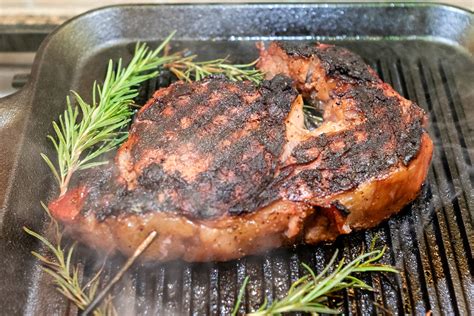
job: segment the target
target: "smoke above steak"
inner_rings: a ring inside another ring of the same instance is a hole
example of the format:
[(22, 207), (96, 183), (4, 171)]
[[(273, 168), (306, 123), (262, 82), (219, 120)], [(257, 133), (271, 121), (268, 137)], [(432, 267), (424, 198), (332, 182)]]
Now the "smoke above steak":
[[(83, 174), (72, 189), (49, 205), (52, 215), (61, 221), (70, 232), (86, 243), (98, 249), (117, 250), (128, 256), (153, 229), (159, 236), (143, 255), (147, 260), (171, 260), (180, 258), (189, 261), (229, 260), (273, 248), (302, 242), (311, 244), (332, 240), (353, 230), (372, 227), (397, 212), (416, 197), (426, 176), (432, 153), (432, 142), (425, 130), (426, 115), (416, 104), (403, 98), (387, 84), (381, 81), (370, 67), (358, 56), (343, 48), (322, 44), (300, 45), (272, 42), (267, 49), (261, 43), (258, 67), (268, 78), (258, 87), (249, 82), (233, 82), (219, 76), (191, 83), (178, 82), (158, 91), (137, 114), (130, 129), (128, 140), (120, 147), (113, 163)], [(321, 111), (324, 120), (316, 129), (307, 129), (304, 122), (303, 98)]]

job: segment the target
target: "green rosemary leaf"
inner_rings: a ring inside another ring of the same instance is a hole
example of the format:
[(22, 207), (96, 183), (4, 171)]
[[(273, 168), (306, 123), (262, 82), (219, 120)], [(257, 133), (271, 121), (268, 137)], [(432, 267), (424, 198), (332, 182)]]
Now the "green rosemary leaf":
[(233, 310), (231, 314), (231, 316), (236, 316), (240, 307), (243, 296), (244, 296), (246, 287), (249, 280), (249, 279), (248, 275), (244, 280), (239, 292), (236, 303)]
[(41, 262), (44, 264), (49, 265), (55, 265), (60, 266), (55, 262), (50, 260), (38, 253), (34, 251), (32, 251), (31, 254), (35, 257)]
[(72, 256), (75, 246), (74, 244), (73, 244), (68, 251), (67, 259), (66, 262), (65, 267), (66, 271), (70, 271), (71, 264), (71, 260)]
[(24, 230), (30, 235), (38, 239), (52, 251), (55, 252), (56, 249), (46, 238), (35, 232), (26, 227), (23, 227)]
[[(62, 180), (61, 179), (57, 171), (55, 166), (54, 165), (51, 161), (45, 154), (42, 153), (40, 154), (43, 159), (46, 163), (52, 172), (54, 176), (57, 180), (58, 182)], [(57, 146), (54, 142), (54, 144), (56, 148), (57, 151)]]
[(355, 272), (371, 272), (369, 271), (383, 272), (398, 273), (398, 270), (392, 267), (383, 265), (375, 265), (371, 266), (366, 266), (352, 269), (354, 273)]

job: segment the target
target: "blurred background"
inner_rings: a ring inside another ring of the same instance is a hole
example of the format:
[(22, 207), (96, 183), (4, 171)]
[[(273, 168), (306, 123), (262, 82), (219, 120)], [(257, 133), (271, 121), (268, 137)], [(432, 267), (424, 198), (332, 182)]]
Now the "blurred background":
[[(286, 2), (284, 1), (255, 1), (249, 0), (241, 1), (237, 0), (225, 1), (185, 1), (173, 0), (157, 1), (135, 0), (59, 0), (0, 0), (0, 97), (6, 96), (20, 89), (27, 81), (35, 53), (41, 42), (48, 34), (61, 24), (72, 17), (89, 10), (104, 6), (128, 3), (195, 3), (209, 2), (213, 3), (250, 2)], [(474, 7), (474, 0), (445, 0), (441, 1), (424, 1), (435, 3), (444, 3), (456, 6), (472, 11)], [(319, 1), (285, 1), (288, 2), (340, 2), (332, 0), (321, 0)], [(352, 2), (368, 2), (370, 1), (352, 0)], [(402, 1), (377, 1), (380, 2), (404, 2)]]
[[(209, 2), (303, 2), (340, 2), (338, 1), (274, 1), (251, 1), (253, 0), (241, 1), (236, 0), (230, 1), (183, 1), (175, 0), (155, 1), (137, 0), (139, 1), (130, 0), (126, 1), (122, 0), (105, 0), (101, 1), (93, 0), (6, 0), (0, 0), (0, 23), (18, 23), (20, 19), (26, 23), (43, 23), (46, 21), (55, 22), (59, 22), (88, 10), (102, 6), (109, 5), (127, 3), (175, 3), (184, 2), (188, 3)], [(425, 2), (446, 3), (464, 8), (470, 10), (474, 10), (474, 0), (445, 0), (441, 1), (422, 1)], [(345, 2), (370, 2), (361, 0), (349, 0)], [(402, 1), (379, 1), (377, 2), (404, 2)], [(411, 0), (411, 2), (420, 2)], [(27, 17), (34, 16), (35, 18)]]

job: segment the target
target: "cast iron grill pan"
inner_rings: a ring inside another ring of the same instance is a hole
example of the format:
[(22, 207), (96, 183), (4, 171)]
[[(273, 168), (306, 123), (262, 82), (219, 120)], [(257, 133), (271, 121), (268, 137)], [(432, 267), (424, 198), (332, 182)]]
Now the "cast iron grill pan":
[[(225, 263), (193, 263), (140, 264), (131, 269), (113, 290), (115, 305), (120, 315), (190, 314), (229, 315), (242, 282), (247, 274), (250, 279), (240, 312), (255, 310), (266, 300), (271, 301), (285, 295), (291, 283), (304, 273), (301, 263), (305, 263), (320, 272), (337, 248), (340, 257), (353, 258), (369, 247), (373, 237), (378, 236), (378, 246), (388, 245), (388, 250), (382, 261), (396, 266), (402, 272), (398, 275), (373, 274), (363, 278), (374, 288), (374, 292), (345, 292), (338, 299), (345, 314), (423, 314), (431, 309), (434, 314), (470, 314), (474, 310), (473, 207), (474, 105), (474, 60), (472, 52), (473, 17), (470, 13), (444, 6), (410, 5), (345, 5), (304, 5), (120, 6), (94, 11), (74, 20), (50, 36), (40, 48), (30, 82), (20, 93), (0, 102), (1, 167), (0, 196), (2, 200), (0, 254), (0, 296), (3, 301), (0, 314), (77, 314), (77, 310), (54, 291), (49, 277), (42, 273), (29, 251), (41, 250), (38, 243), (25, 235), (20, 227), (27, 226), (39, 230), (48, 229), (38, 201), (50, 199), (58, 189), (38, 155), (51, 149), (44, 136), (50, 132), (50, 122), (64, 110), (64, 98), (71, 87), (86, 96), (94, 79), (104, 77), (106, 59), (122, 56), (130, 58), (135, 40), (146, 40), (155, 44), (172, 30), (178, 29), (174, 49), (186, 47), (206, 59), (230, 55), (235, 62), (247, 62), (257, 57), (254, 41), (275, 39), (331, 42), (346, 47), (358, 53), (389, 83), (404, 96), (416, 102), (428, 112), (430, 117), (429, 132), (435, 143), (433, 162), (426, 183), (417, 199), (396, 216), (374, 229), (341, 237), (332, 245), (304, 246), (282, 249)], [(82, 247), (77, 253), (83, 279), (89, 279), (102, 264), (103, 254), (98, 257)], [(142, 86), (137, 102), (144, 103), (167, 78), (150, 80)], [(123, 258), (115, 257), (104, 266), (105, 281), (111, 278), (123, 262)]]

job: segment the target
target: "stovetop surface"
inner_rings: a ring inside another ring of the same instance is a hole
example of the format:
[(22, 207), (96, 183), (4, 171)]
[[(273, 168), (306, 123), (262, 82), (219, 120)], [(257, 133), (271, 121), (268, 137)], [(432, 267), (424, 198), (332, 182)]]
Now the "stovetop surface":
[(29, 26), (20, 24), (18, 25), (4, 25), (0, 20), (0, 98), (10, 95), (17, 91), (26, 84), (33, 64), (37, 49), (41, 43), (51, 31), (57, 27), (57, 25), (39, 25)]
[(25, 84), (31, 69), (34, 60), (35, 52), (0, 52), (0, 99), (15, 92)]

